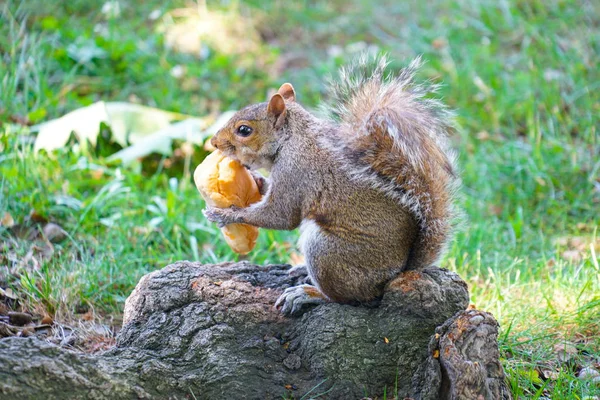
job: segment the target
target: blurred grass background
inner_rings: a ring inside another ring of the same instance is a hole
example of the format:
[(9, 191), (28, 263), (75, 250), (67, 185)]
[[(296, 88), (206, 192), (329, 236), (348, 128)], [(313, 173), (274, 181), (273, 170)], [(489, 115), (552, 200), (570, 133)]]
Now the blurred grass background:
[[(0, 5), (0, 212), (0, 287), (13, 290), (20, 308), (51, 316), (67, 325), (84, 317), (117, 327), (124, 301), (142, 275), (180, 259), (214, 262), (237, 259), (199, 212), (204, 206), (195, 189), (183, 159), (199, 160), (206, 152), (198, 147), (194, 157), (177, 147), (171, 156), (155, 155), (126, 168), (106, 161), (106, 154), (64, 148), (51, 155), (33, 153), (30, 126), (98, 101), (126, 101), (197, 116), (213, 115), (266, 99), (267, 92), (288, 80), (295, 85), (300, 103), (315, 109), (323, 97), (326, 77), (362, 50), (388, 52), (396, 70), (419, 54), (426, 62), (419, 78), (443, 84), (440, 96), (456, 111), (460, 128), (452, 140), (460, 156), (463, 181), (461, 205), (467, 217), (442, 266), (455, 270), (469, 283), (474, 305), (492, 312), (500, 322), (503, 362), (516, 398), (598, 399), (600, 385), (577, 377), (582, 367), (600, 367), (600, 280), (598, 227), (600, 219), (600, 68), (600, 3), (593, 1), (484, 0), (386, 1), (217, 1), (199, 4), (182, 1), (86, 1), (54, 2), (10, 0)], [(296, 261), (296, 232), (261, 231), (258, 247), (247, 257), (258, 264)], [(14, 226), (30, 227), (41, 221), (54, 221), (66, 231), (67, 240), (50, 246), (15, 232)]]

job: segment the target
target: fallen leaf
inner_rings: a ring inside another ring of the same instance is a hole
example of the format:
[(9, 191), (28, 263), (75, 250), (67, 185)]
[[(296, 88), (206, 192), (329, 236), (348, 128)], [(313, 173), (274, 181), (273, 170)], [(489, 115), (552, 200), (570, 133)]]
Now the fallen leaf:
[(11, 288), (1, 289), (0, 287), (0, 296), (3, 296), (12, 300), (17, 300), (17, 296), (16, 296)]
[(577, 250), (567, 250), (562, 253), (561, 256), (564, 260), (571, 262), (578, 262), (582, 260), (583, 259), (583, 255), (581, 251)]
[(45, 223), (49, 222), (46, 216), (34, 209), (32, 209), (29, 215), (29, 220), (32, 222), (41, 223)]
[(64, 147), (67, 143), (72, 131), (76, 134), (82, 144), (88, 141), (95, 146), (102, 122), (111, 128), (113, 140), (124, 147), (131, 143), (139, 142), (149, 135), (169, 126), (174, 121), (178, 121), (190, 118), (190, 116), (140, 105), (123, 102), (106, 102), (100, 101), (89, 106), (75, 110), (59, 118), (32, 127), (32, 131), (37, 131), (38, 133), (34, 146), (35, 152), (43, 149), (50, 151)]
[(560, 377), (558, 376), (560, 375), (558, 371), (549, 369), (538, 369), (538, 372), (540, 376), (543, 380), (556, 380)]
[(54, 243), (59, 243), (67, 238), (67, 233), (57, 224), (53, 223), (49, 223), (44, 226), (42, 231), (44, 236), (49, 242)]
[(554, 346), (554, 350), (556, 354), (559, 361), (564, 363), (572, 359), (577, 353), (577, 348), (573, 344), (569, 343), (559, 343)]
[(592, 380), (598, 378), (600, 378), (600, 372), (595, 369), (591, 367), (585, 367), (578, 373), (578, 378), (582, 380)]
[(583, 252), (588, 251), (591, 244), (596, 250), (600, 250), (600, 237), (595, 238), (590, 236), (566, 236), (557, 238), (553, 241), (556, 246), (564, 247), (568, 250), (577, 250)]
[(149, 135), (143, 140), (123, 149), (108, 157), (108, 162), (118, 160), (125, 164), (131, 163), (131, 162), (153, 153), (158, 153), (170, 156), (173, 140), (184, 140), (198, 145), (202, 145), (207, 137), (213, 136), (220, 128), (226, 124), (234, 113), (234, 111), (224, 112), (210, 127), (206, 128), (206, 121), (202, 119), (192, 118), (167, 126)]
[(589, 242), (591, 241), (587, 239), (587, 238), (579, 236), (575, 236), (570, 238), (570, 246), (578, 250), (584, 250), (586, 249)]
[(15, 225), (15, 223), (13, 217), (7, 212), (5, 212), (2, 218), (1, 220), (0, 218), (0, 226), (2, 226), (8, 228), (9, 228)]
[(112, 162), (117, 160), (124, 164), (128, 164), (136, 160), (153, 153), (157, 153), (169, 156), (172, 152), (172, 143), (174, 139), (192, 139), (200, 134), (203, 121), (196, 119), (189, 119), (165, 127), (147, 136), (143, 141), (139, 141), (134, 144), (119, 151), (108, 157), (107, 161)]

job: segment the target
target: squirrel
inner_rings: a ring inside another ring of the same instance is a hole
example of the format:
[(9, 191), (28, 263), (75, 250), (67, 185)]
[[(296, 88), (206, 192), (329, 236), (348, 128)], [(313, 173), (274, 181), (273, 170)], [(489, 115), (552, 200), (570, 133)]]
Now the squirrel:
[[(448, 137), (453, 128), (451, 112), (439, 101), (426, 96), (437, 91), (436, 85), (415, 84), (414, 76), (421, 63), (419, 57), (395, 76), (386, 73), (387, 57), (362, 55), (347, 67), (340, 70), (338, 79), (329, 82), (329, 103), (322, 107), (326, 115), (319, 119), (297, 103), (294, 88), (287, 82), (266, 102), (241, 108), (210, 142), (226, 155), (239, 161), (254, 174), (264, 195), (261, 201), (246, 208), (206, 208), (203, 214), (221, 227), (233, 223), (242, 223), (268, 229), (291, 230), (300, 227), (299, 245), (307, 265), (293, 267), (290, 272), (306, 271), (312, 283), (287, 288), (274, 305), (286, 315), (295, 314), (306, 304), (328, 301), (347, 303), (366, 303), (381, 297), (387, 284), (404, 271), (433, 266), (439, 261), (452, 235), (455, 211), (454, 196), (458, 183), (455, 156), (448, 143)], [(253, 172), (260, 167), (271, 172), (268, 181)]]

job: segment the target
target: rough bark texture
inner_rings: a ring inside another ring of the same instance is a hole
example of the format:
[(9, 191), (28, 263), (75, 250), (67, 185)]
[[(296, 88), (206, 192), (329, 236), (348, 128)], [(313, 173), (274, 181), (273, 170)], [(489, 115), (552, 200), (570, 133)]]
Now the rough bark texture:
[[(437, 329), (429, 344), (429, 355), (413, 377), (413, 389), (416, 397), (422, 400), (459, 400), (475, 399), (480, 400), (502, 399), (507, 400), (512, 398), (505, 381), (505, 375), (499, 359), (499, 351), (497, 342), (498, 330), (498, 323), (491, 314), (480, 310), (470, 309), (458, 313)], [(428, 384), (433, 376), (436, 384)]]
[(77, 354), (33, 338), (11, 338), (0, 340), (0, 398), (83, 398), (106, 399), (163, 398), (221, 399), (238, 398), (258, 399), (315, 397), (337, 399), (381, 398), (385, 390), (389, 397), (424, 399), (483, 399), (510, 398), (498, 359), (497, 324), (490, 314), (468, 309), (467, 285), (454, 273), (437, 268), (407, 272), (390, 283), (379, 306), (354, 306), (329, 303), (308, 310), (299, 318), (283, 318), (272, 306), (283, 289), (297, 282), (287, 274), (286, 265), (255, 266), (244, 262), (214, 265), (180, 262), (143, 277), (126, 303), (123, 328), (113, 349), (97, 357)]

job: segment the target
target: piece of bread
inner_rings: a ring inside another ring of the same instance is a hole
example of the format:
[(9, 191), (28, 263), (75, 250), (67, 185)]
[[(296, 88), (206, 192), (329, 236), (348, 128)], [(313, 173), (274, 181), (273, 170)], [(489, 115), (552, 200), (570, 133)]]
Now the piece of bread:
[[(203, 162), (197, 167), (194, 173), (194, 181), (200, 193), (208, 205), (212, 207), (225, 208), (232, 206), (246, 207), (253, 203), (260, 201), (261, 197), (256, 183), (249, 171), (238, 162), (223, 155), (220, 151), (216, 150), (205, 158)], [(226, 241), (233, 251), (240, 254), (246, 254), (252, 250), (255, 245), (258, 234), (258, 228), (244, 224), (230, 224), (221, 229)]]

